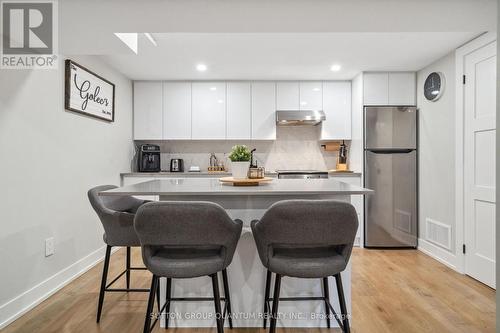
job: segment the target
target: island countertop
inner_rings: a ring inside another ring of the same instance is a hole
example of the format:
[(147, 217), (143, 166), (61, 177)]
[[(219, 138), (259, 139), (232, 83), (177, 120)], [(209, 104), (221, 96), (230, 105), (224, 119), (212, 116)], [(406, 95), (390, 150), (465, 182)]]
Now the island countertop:
[(291, 195), (362, 195), (371, 193), (374, 191), (349, 184), (333, 179), (274, 179), (270, 182), (261, 184), (258, 186), (234, 186), (227, 184), (222, 184), (218, 179), (204, 178), (176, 178), (174, 179), (158, 179), (101, 192), (98, 194), (109, 196), (138, 195), (143, 196), (147, 195), (172, 196), (197, 196), (202, 195), (229, 196), (233, 195), (260, 196), (278, 195), (282, 196)]

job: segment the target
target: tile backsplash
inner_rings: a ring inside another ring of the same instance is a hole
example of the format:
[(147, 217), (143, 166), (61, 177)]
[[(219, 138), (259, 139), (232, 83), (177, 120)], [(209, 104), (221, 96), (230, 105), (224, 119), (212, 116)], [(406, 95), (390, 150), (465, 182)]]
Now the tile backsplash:
[[(337, 152), (328, 152), (324, 151), (319, 140), (320, 126), (297, 126), (295, 127), (277, 127), (277, 139), (273, 141), (260, 141), (238, 140), (225, 141), (221, 140), (207, 141), (194, 140), (150, 142), (161, 146), (161, 162), (162, 170), (169, 170), (170, 158), (183, 158), (186, 172), (190, 166), (199, 166), (202, 171), (206, 171), (209, 165), (210, 153), (215, 153), (218, 159), (223, 161), (226, 168), (230, 171), (230, 161), (227, 157), (233, 145), (238, 144), (245, 144), (251, 149), (256, 148), (254, 155), (259, 166), (264, 166), (266, 170), (272, 172), (279, 169), (305, 169), (326, 170), (335, 168), (337, 156)], [(141, 144), (146, 142), (136, 142)]]

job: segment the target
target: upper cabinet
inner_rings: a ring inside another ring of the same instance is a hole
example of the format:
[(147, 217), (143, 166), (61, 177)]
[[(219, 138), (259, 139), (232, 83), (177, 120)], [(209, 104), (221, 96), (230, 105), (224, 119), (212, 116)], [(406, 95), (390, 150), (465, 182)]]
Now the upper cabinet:
[(299, 82), (291, 81), (281, 81), (276, 83), (276, 110), (299, 110), (300, 100), (300, 93)]
[(192, 139), (226, 139), (226, 82), (194, 82), (192, 85)]
[(162, 126), (163, 122), (162, 107), (162, 82), (154, 81), (149, 82), (137, 81), (134, 84), (134, 140), (161, 140), (163, 137), (163, 131)]
[(389, 73), (389, 105), (393, 105), (416, 106), (416, 73), (412, 72), (396, 72), (392, 73)]
[(230, 140), (233, 139), (251, 139), (251, 84), (248, 82), (227, 82), (226, 89), (227, 89), (226, 112), (226, 138)]
[(323, 83), (323, 111), (325, 112), (326, 120), (321, 123), (321, 140), (351, 140), (351, 81), (332, 81)]
[[(154, 81), (139, 81), (134, 83), (134, 140), (276, 140), (276, 110), (324, 110), (327, 119), (321, 125), (321, 140), (332, 140), (351, 139), (351, 86), (349, 81), (282, 81), (278, 82), (268, 81), (251, 82), (247, 81), (210, 82)], [(387, 94), (387, 101), (391, 95)], [(402, 76), (396, 79), (403, 80)], [(388, 81), (390, 76), (386, 75)]]
[(252, 140), (272, 140), (276, 139), (276, 118), (275, 114), (276, 108), (276, 84), (273, 82), (252, 82), (251, 105), (251, 111), (252, 113), (251, 122)]
[(381, 73), (364, 73), (363, 78), (363, 95), (364, 105), (408, 105), (406, 106), (416, 105), (416, 76), (414, 72), (385, 72)]
[(300, 82), (299, 86), (300, 96), (300, 110), (323, 110), (323, 84), (321, 81), (315, 82), (304, 81), (306, 82)]
[(163, 140), (176, 140), (191, 139), (191, 82), (163, 82)]

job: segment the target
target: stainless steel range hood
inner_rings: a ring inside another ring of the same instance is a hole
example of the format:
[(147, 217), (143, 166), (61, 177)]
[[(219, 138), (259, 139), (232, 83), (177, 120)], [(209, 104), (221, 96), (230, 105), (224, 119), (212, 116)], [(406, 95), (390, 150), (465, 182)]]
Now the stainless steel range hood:
[(326, 119), (325, 113), (320, 110), (316, 111), (308, 110), (293, 111), (287, 110), (276, 110), (276, 121), (277, 125), (282, 126), (312, 125), (317, 125)]

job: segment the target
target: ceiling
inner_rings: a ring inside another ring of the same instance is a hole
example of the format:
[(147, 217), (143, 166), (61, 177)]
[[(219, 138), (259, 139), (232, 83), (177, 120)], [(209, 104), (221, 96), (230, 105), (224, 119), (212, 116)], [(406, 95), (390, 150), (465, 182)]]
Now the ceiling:
[[(496, 31), (497, 19), (497, 0), (250, 0), (65, 0), (59, 2), (59, 53), (67, 55), (100, 55), (110, 64), (133, 79), (349, 79), (362, 70), (418, 70), (467, 41), (486, 31)], [(153, 32), (160, 46), (154, 47), (141, 33), (139, 43), (139, 54), (135, 55), (114, 33), (140, 33)], [(197, 62), (205, 62), (209, 69), (203, 73), (195, 72), (194, 67)], [(342, 70), (335, 74), (327, 69), (334, 63), (342, 64)]]
[[(275, 80), (298, 79), (351, 79), (360, 71), (417, 71), (479, 34), (471, 32), (401, 32), (399, 33), (215, 33), (172, 33), (152, 34), (158, 46), (154, 46), (143, 34), (139, 34), (138, 54), (131, 53), (102, 56), (106, 62), (133, 80), (153, 80), (164, 79), (175, 80), (190, 79), (194, 80), (217, 79), (254, 79)], [(198, 72), (195, 67), (199, 63), (207, 64), (208, 69), (204, 72)], [(341, 64), (341, 70), (337, 72), (329, 71), (332, 64)]]

